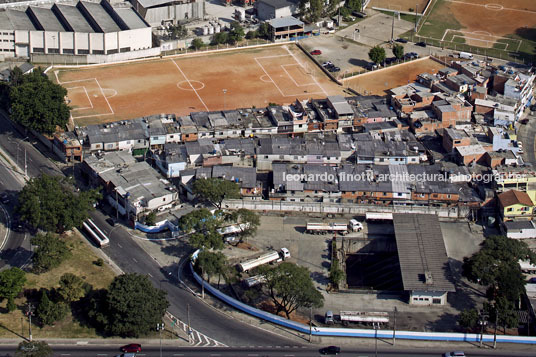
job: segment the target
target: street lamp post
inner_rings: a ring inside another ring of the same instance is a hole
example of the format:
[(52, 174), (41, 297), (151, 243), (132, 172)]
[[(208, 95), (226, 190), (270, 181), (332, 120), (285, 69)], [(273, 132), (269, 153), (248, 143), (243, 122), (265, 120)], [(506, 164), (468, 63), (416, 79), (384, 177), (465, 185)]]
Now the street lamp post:
[(32, 342), (32, 335), (31, 322), (31, 318), (33, 314), (34, 308), (34, 306), (30, 303), (28, 303), (28, 307), (27, 313), (29, 320), (29, 341)]
[(223, 89), (222, 92), (223, 90), (223, 100), (224, 104), (223, 106), (223, 110), (226, 110), (226, 97), (227, 89)]
[(157, 323), (157, 331), (159, 331), (160, 339), (160, 357), (162, 357), (162, 330), (164, 330), (165, 326), (163, 322), (161, 323)]
[(378, 355), (377, 341), (378, 341), (377, 337), (378, 323), (374, 323), (375, 335), (375, 357), (379, 356)]
[(481, 327), (480, 340), (479, 347), (481, 348), (483, 344), (483, 336), (484, 328), (487, 324), (487, 315), (482, 309), (480, 312), (479, 320), (478, 322)]

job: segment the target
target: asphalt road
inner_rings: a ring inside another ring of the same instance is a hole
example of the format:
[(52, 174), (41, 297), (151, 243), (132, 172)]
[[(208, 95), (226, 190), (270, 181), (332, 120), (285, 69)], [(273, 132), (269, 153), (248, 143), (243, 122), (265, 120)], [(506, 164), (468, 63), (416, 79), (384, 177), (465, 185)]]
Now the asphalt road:
[[(225, 315), (204, 303), (190, 293), (178, 286), (178, 282), (170, 279), (168, 272), (176, 272), (177, 267), (160, 267), (157, 262), (135, 243), (127, 232), (119, 226), (111, 227), (105, 221), (106, 217), (99, 211), (94, 211), (90, 216), (100, 228), (110, 235), (111, 244), (103, 250), (124, 272), (137, 272), (143, 274), (147, 274), (155, 286), (167, 291), (170, 304), (168, 311), (183, 321), (187, 321), (187, 305), (190, 305), (190, 323), (192, 328), (220, 343), (230, 346), (293, 346), (295, 342), (258, 328), (253, 327)], [(19, 167), (24, 167), (24, 151), (26, 151), (27, 172), (30, 177), (34, 177), (44, 173), (56, 175), (62, 174), (59, 169), (30, 143), (26, 140), (21, 142), (22, 136), (14, 129), (12, 123), (0, 112), (0, 144), (5, 152), (9, 154), (14, 161), (18, 161)], [(27, 250), (21, 247), (21, 235), (13, 234), (6, 245), (6, 254), (15, 256), (18, 251)], [(3, 166), (0, 170), (0, 180), (9, 181), (10, 188), (14, 191), (20, 190), (21, 186), (15, 186), (11, 179), (15, 180), (10, 172), (2, 172)], [(20, 264), (27, 255), (19, 253), (15, 262)]]
[[(258, 348), (254, 350), (241, 348), (197, 348), (193, 347), (181, 348), (172, 348), (165, 346), (162, 349), (162, 356), (200, 356), (207, 357), (230, 356), (259, 357), (270, 356), (293, 357), (305, 357), (320, 356), (319, 348), (280, 348), (276, 349), (272, 348)], [(387, 351), (378, 350), (377, 356), (374, 350), (366, 349), (342, 348), (339, 356), (367, 357), (382, 356), (411, 357), (415, 356), (430, 357), (437, 357), (442, 355), (446, 351), (417, 349), (411, 350), (399, 350), (395, 349)], [(104, 357), (121, 355), (120, 351), (115, 347), (111, 347), (91, 345), (86, 345), (82, 346), (52, 346), (55, 356), (95, 356)], [(135, 355), (141, 357), (155, 357), (160, 356), (160, 350), (159, 346), (143, 347), (142, 352)], [(497, 356), (504, 356), (504, 351), (500, 352), (489, 350), (469, 352), (467, 355), (472, 357)], [(13, 347), (0, 346), (0, 356), (13, 356)], [(523, 354), (509, 353), (508, 356), (515, 357), (535, 356), (528, 353)]]

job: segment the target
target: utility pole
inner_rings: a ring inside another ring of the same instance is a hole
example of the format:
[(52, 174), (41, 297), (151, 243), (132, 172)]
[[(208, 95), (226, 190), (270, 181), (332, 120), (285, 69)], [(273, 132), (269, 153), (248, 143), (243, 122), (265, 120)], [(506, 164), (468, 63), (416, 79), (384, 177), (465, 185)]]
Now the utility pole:
[(226, 97), (227, 89), (223, 89), (222, 92), (223, 90), (223, 100), (224, 104), (223, 106), (223, 110), (226, 110)]
[(115, 191), (116, 205), (116, 221), (119, 221), (119, 211), (118, 196), (117, 187), (113, 190)]
[(23, 149), (25, 150), (24, 153), (24, 163), (25, 177), (27, 177), (27, 156), (26, 147)]
[(418, 4), (416, 4), (415, 13), (415, 27), (414, 32), (417, 33), (417, 29), (418, 15), (417, 17), (418, 9)]
[(376, 323), (374, 323), (375, 335), (375, 357), (379, 356), (378, 355), (377, 344), (378, 339), (377, 338), (377, 334), (378, 324)]
[(164, 330), (165, 326), (163, 322), (161, 323), (157, 323), (157, 331), (159, 331), (160, 339), (160, 357), (162, 357), (162, 330)]
[(34, 308), (34, 306), (30, 303), (28, 303), (28, 309), (27, 313), (29, 320), (29, 341), (32, 342), (32, 335), (31, 322), (31, 318), (33, 314)]
[(488, 317), (482, 309), (480, 312), (479, 321), (479, 323), (481, 326), (480, 340), (479, 347), (481, 348), (483, 345), (483, 337), (484, 327), (487, 323), (486, 318)]
[(340, 22), (341, 24), (340, 19), (340, 5), (338, 8), (338, 21), (337, 26), (340, 27)]
[(394, 42), (394, 21), (396, 14), (396, 12), (393, 13), (392, 25), (391, 40), (391, 44), (395, 43)]
[(393, 346), (395, 345), (396, 341), (396, 321), (397, 307), (394, 307), (394, 321), (393, 338)]
[[(493, 349), (496, 349), (497, 330), (498, 320), (498, 311), (496, 307), (495, 312), (495, 321), (494, 332), (494, 336)], [(529, 322), (530, 320), (530, 314), (529, 316)]]
[(188, 327), (187, 331), (188, 335), (188, 343), (190, 343), (190, 336), (192, 333), (191, 329), (190, 328), (190, 304), (187, 304), (186, 307), (186, 317), (188, 321)]
[(309, 328), (310, 326), (309, 333), (309, 342), (311, 342), (312, 338), (312, 305), (310, 308), (310, 315)]

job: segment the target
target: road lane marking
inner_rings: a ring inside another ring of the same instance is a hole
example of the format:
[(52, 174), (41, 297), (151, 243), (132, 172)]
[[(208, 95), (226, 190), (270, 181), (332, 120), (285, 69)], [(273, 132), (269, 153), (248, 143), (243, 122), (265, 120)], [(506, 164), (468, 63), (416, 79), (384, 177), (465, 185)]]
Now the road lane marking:
[(150, 273), (146, 273), (152, 278), (153, 277)]
[(119, 248), (123, 248), (122, 247), (118, 242), (117, 245)]
[(134, 258), (131, 259), (136, 263), (138, 263), (138, 261)]

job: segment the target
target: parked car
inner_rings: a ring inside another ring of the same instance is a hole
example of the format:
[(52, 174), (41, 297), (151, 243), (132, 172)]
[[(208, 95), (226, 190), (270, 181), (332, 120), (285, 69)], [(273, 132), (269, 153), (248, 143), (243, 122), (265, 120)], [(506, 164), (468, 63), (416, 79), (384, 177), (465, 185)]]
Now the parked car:
[(336, 346), (329, 346), (319, 350), (320, 354), (325, 355), (338, 355), (341, 351), (340, 347)]
[(9, 195), (5, 192), (3, 192), (0, 196), (0, 201), (4, 204), (8, 204), (10, 200), (9, 197)]
[(366, 64), (366, 69), (369, 70), (374, 70), (379, 68), (379, 65), (373, 62)]
[(403, 43), (408, 43), (408, 40), (402, 38), (398, 38), (397, 40), (396, 38), (396, 42)]
[(340, 70), (340, 68), (335, 66), (332, 67), (327, 70), (330, 72), (339, 72)]
[(396, 57), (389, 57), (387, 58), (386, 58), (384, 62), (385, 62), (386, 65), (396, 62), (397, 58), (396, 60)]
[(111, 226), (115, 226), (116, 222), (116, 220), (114, 218), (110, 217), (106, 219), (106, 222)]
[(322, 51), (317, 49), (312, 51), (309, 53), (312, 55), (321, 55), (322, 53)]
[(448, 352), (443, 354), (444, 357), (464, 357), (466, 356), (464, 352), (460, 351), (455, 351), (451, 352)]
[(323, 67), (333, 66), (333, 63), (331, 61), (327, 61), (323, 63), (322, 64)]
[(426, 47), (427, 46), (425, 42), (422, 41), (420, 42), (415, 43), (415, 45), (422, 47)]
[(123, 346), (120, 348), (121, 352), (128, 353), (137, 353), (141, 352), (142, 349), (140, 344), (129, 344), (124, 346)]

